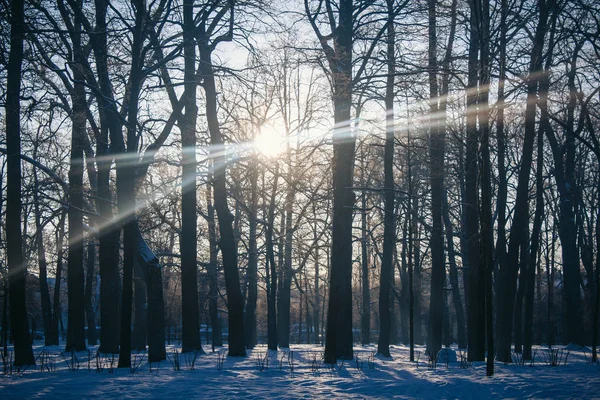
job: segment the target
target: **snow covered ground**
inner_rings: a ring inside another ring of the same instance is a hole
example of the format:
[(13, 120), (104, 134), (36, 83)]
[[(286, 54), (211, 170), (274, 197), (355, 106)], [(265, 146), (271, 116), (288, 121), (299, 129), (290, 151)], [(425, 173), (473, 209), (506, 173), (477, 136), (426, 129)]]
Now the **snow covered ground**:
[[(485, 363), (474, 363), (469, 366), (456, 362), (446, 364), (439, 362), (434, 369), (428, 363), (421, 347), (416, 349), (420, 354), (419, 363), (409, 361), (408, 348), (404, 346), (392, 346), (392, 359), (373, 357), (375, 347), (355, 346), (358, 361), (340, 363), (332, 369), (321, 363), (323, 347), (311, 345), (295, 345), (285, 352), (267, 352), (265, 347), (259, 346), (245, 358), (225, 357), (226, 348), (219, 348), (204, 355), (184, 355), (180, 357), (180, 371), (174, 371), (175, 348), (168, 347), (169, 360), (149, 366), (142, 354), (133, 356), (138, 368), (133, 372), (128, 369), (110, 369), (110, 358), (96, 358), (94, 348), (88, 364), (88, 352), (78, 353), (79, 367), (77, 371), (68, 370), (72, 360), (71, 354), (60, 355), (61, 348), (36, 346), (34, 350), (36, 356), (46, 357), (46, 371), (40, 371), (41, 363), (21, 373), (3, 374), (0, 370), (0, 399), (75, 398), (160, 398), (239, 399), (271, 398), (292, 399), (325, 398), (335, 399), (418, 398), (444, 399), (448, 398), (471, 399), (514, 398), (591, 399), (600, 397), (600, 366), (589, 363), (589, 355), (579, 352), (570, 352), (566, 365), (552, 367), (543, 362), (547, 358), (545, 350), (537, 348), (534, 366), (496, 363), (496, 374), (489, 378), (485, 376)], [(102, 365), (102, 372), (97, 371), (96, 363)], [(264, 358), (266, 353), (269, 361), (267, 366)]]

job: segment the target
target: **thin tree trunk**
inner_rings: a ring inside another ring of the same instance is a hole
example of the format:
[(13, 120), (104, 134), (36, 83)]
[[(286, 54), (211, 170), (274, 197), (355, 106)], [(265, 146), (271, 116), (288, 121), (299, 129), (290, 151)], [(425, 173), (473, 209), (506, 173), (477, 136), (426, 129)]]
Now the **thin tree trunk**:
[(459, 282), (458, 273), (458, 269), (455, 257), (453, 226), (452, 226), (449, 215), (449, 208), (447, 194), (444, 193), (443, 198), (444, 203), (443, 212), (443, 216), (445, 227), (446, 241), (448, 250), (449, 272), (449, 278), (452, 289), (452, 293), (453, 303), (456, 315), (458, 343), (458, 347), (461, 349), (467, 348), (466, 327), (466, 322)]
[(486, 376), (492, 376), (494, 372), (494, 353), (493, 298), (494, 245), (493, 228), (491, 175), (492, 171), (489, 138), (490, 134), (489, 111), (490, 61), (490, 29), (489, 0), (482, 0), (480, 4), (480, 36), (481, 44), (480, 49), (481, 53), (480, 64), (480, 111), (478, 116), (481, 129), (481, 190), (481, 232), (482, 242), (481, 272), (484, 278), (485, 306), (485, 339), (487, 351)]
[[(38, 184), (37, 169), (34, 167), (34, 188), (33, 197), (35, 214), (36, 234), (36, 244), (38, 256), (39, 278), (39, 283), (41, 304), (43, 320), (44, 330), (45, 345), (58, 345), (58, 340), (54, 341), (55, 337), (52, 332), (52, 308), (47, 279), (47, 265), (46, 252), (43, 237), (43, 228), (41, 222), (41, 212), (39, 206), (40, 202), (38, 192), (39, 189)], [(38, 158), (34, 154), (34, 159)]]
[(249, 240), (248, 245), (249, 247), (247, 275), (248, 285), (245, 318), (246, 347), (251, 350), (257, 343), (257, 324), (256, 317), (257, 295), (257, 278), (258, 260), (257, 237), (257, 192), (258, 166), (255, 160), (251, 166), (250, 177), (251, 191), (251, 195), (249, 211)]
[(523, 340), (524, 347), (523, 350), (523, 360), (532, 360), (533, 324), (534, 292), (535, 284), (535, 270), (539, 260), (537, 259), (541, 232), (542, 220), (544, 211), (543, 194), (544, 189), (543, 166), (543, 136), (541, 131), (538, 131), (536, 174), (536, 205), (533, 226), (532, 230), (527, 273), (527, 286), (525, 296), (524, 331)]
[(279, 163), (277, 163), (274, 174), (272, 191), (269, 201), (269, 206), (267, 218), (266, 239), (267, 267), (267, 294), (268, 346), (269, 350), (277, 351), (278, 342), (276, 306), (277, 292), (277, 267), (275, 262), (274, 251), (273, 235), (275, 219), (275, 214), (276, 198), (279, 175)]

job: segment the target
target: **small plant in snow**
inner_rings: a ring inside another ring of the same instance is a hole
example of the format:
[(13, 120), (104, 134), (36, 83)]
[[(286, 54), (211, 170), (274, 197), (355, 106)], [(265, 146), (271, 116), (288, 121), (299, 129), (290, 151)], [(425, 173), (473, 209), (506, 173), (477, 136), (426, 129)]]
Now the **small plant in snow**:
[(320, 372), (320, 370), (322, 362), (322, 358), (319, 353), (315, 352), (316, 353), (312, 353), (311, 370), (311, 372)]
[(130, 374), (134, 374), (138, 371), (140, 366), (144, 359), (144, 354), (139, 352), (135, 353), (132, 353), (132, 355), (130, 365)]
[(200, 353), (197, 351), (193, 351), (195, 352), (186, 353), (182, 356), (184, 360), (185, 366), (186, 364), (187, 369), (192, 370), (196, 369), (195, 368), (196, 361)]
[(512, 362), (516, 365), (524, 366), (525, 361), (523, 357), (523, 353), (511, 352), (511, 356)]
[(570, 352), (569, 350), (560, 349), (556, 348), (549, 348), (542, 353), (544, 357), (544, 361), (546, 365), (554, 367), (562, 365), (565, 366)]
[(78, 356), (76, 351), (72, 348), (70, 355), (70, 357), (67, 357), (64, 352), (60, 352), (66, 364), (69, 371), (75, 371), (79, 370), (81, 365), (81, 361)]
[(258, 352), (255, 357), (255, 359), (256, 367), (259, 372), (264, 370), (268, 370), (269, 362), (269, 352), (265, 352), (265, 353)]
[(283, 370), (283, 363), (285, 358), (287, 354), (287, 352), (283, 351), (282, 350), (281, 357), (279, 360), (279, 369), (282, 370)]
[(374, 370), (375, 368), (375, 360), (376, 352), (373, 352), (368, 356), (367, 361), (368, 369), (370, 370)]
[(463, 369), (467, 369), (471, 367), (472, 363), (468, 360), (468, 356), (466, 351), (459, 350), (457, 353), (459, 364), (459, 368)]
[(294, 372), (295, 367), (294, 356), (294, 352), (292, 351), (291, 350), (288, 354), (288, 364), (291, 372)]
[(174, 371), (180, 371), (181, 369), (181, 360), (180, 353), (175, 349), (174, 349), (170, 358), (169, 353), (166, 354), (168, 359), (172, 366), (173, 370)]
[(36, 358), (36, 361), (39, 365), (40, 372), (55, 372), (56, 368), (55, 367), (55, 362), (54, 358), (47, 349), (42, 349)]
[(437, 354), (430, 352), (427, 353), (428, 359), (428, 368), (431, 369), (435, 370), (437, 366)]
[(217, 359), (216, 368), (219, 372), (220, 371), (224, 368), (223, 367), (225, 359), (226, 356), (224, 352), (218, 352), (217, 355)]
[(355, 366), (358, 371), (362, 371), (364, 363), (364, 361), (360, 359), (359, 355), (357, 354), (354, 359), (355, 363)]

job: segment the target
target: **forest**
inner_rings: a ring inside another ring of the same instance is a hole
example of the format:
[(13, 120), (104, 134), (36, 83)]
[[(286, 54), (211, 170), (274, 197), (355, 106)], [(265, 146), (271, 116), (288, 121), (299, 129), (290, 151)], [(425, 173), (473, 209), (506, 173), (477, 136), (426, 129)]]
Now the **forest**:
[(356, 359), (355, 346), (375, 344), (378, 356), (389, 357), (392, 346), (406, 344), (411, 362), (419, 345), (433, 361), (444, 347), (464, 349), (470, 362), (486, 362), (486, 375), (494, 375), (495, 364), (534, 359), (536, 346), (588, 347), (596, 364), (600, 314), (600, 132), (600, 3), (595, 0), (295, 0), (0, 0), (0, 303), (2, 362), (22, 366), (38, 363), (33, 346), (38, 343), (76, 353), (91, 348), (118, 358), (118, 367), (131, 368), (139, 351), (147, 351), (148, 362), (165, 361), (170, 344), (180, 344), (182, 353), (203, 353), (225, 345), (228, 356), (246, 357), (258, 344), (279, 352), (299, 343), (322, 345), (324, 364)]

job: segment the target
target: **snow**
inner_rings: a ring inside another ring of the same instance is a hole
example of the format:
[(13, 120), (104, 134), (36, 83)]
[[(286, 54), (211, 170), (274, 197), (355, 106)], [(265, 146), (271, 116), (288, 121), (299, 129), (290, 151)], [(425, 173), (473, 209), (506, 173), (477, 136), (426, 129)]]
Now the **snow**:
[[(315, 345), (296, 345), (285, 351), (267, 352), (266, 347), (260, 345), (245, 358), (225, 357), (222, 368), (218, 368), (218, 361), (226, 352), (226, 348), (219, 348), (213, 353), (208, 347), (206, 355), (198, 355), (192, 370), (193, 355), (180, 356), (181, 371), (174, 371), (170, 360), (152, 364), (152, 371), (141, 354), (134, 355), (133, 359), (142, 360), (136, 372), (115, 368), (111, 374), (105, 367), (101, 373), (96, 372), (95, 348), (91, 348), (90, 366), (88, 371), (88, 352), (82, 352), (77, 355), (81, 362), (79, 371), (69, 371), (66, 360), (71, 361), (71, 354), (60, 355), (61, 348), (36, 346), (34, 351), (37, 356), (45, 349), (55, 362), (55, 372), (41, 372), (38, 365), (23, 372), (6, 375), (0, 374), (0, 399), (77, 398), (180, 398), (215, 399), (226, 398), (245, 399), (266, 398), (299, 399), (319, 398), (356, 399), (395, 398), (401, 399), (422, 398), (440, 399), (449, 398), (473, 399), (518, 398), (588, 399), (600, 397), (600, 366), (589, 362), (589, 353), (570, 352), (567, 364), (555, 367), (544, 364), (541, 348), (536, 349), (537, 358), (533, 366), (496, 363), (496, 374), (492, 377), (485, 377), (485, 363), (477, 362), (463, 369), (460, 362), (438, 363), (435, 369), (429, 366), (422, 347), (417, 346), (418, 363), (409, 361), (408, 348), (404, 346), (391, 346), (391, 359), (374, 356), (375, 346), (354, 346), (358, 361), (346, 361), (330, 369), (321, 362), (323, 348)], [(176, 349), (170, 346), (167, 351), (172, 361)], [(269, 361), (268, 366), (263, 361), (266, 354)]]

